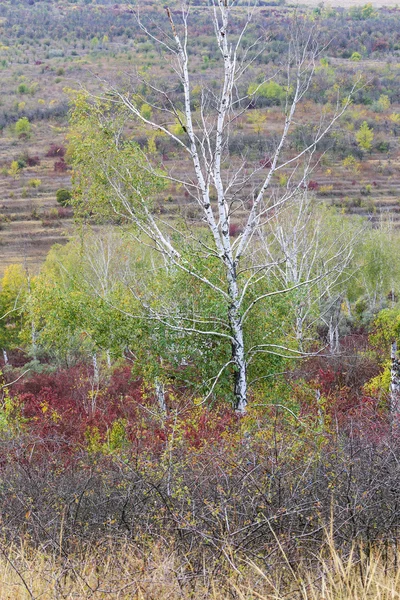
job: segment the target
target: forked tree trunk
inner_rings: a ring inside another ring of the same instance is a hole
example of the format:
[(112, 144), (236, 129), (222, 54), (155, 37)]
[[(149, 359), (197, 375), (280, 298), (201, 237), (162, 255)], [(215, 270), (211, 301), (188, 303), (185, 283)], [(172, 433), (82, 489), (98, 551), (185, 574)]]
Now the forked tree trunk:
[(400, 362), (397, 355), (397, 342), (393, 340), (391, 347), (391, 373), (390, 396), (390, 412), (392, 431), (399, 433), (400, 419)]

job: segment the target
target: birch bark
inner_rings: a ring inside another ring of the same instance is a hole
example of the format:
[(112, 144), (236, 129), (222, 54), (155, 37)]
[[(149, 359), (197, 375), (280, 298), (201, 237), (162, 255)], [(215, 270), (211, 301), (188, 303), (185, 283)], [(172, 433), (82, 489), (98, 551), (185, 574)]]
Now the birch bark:
[(390, 410), (392, 431), (399, 434), (400, 418), (400, 362), (397, 351), (397, 342), (393, 340), (391, 347), (391, 373), (390, 396)]

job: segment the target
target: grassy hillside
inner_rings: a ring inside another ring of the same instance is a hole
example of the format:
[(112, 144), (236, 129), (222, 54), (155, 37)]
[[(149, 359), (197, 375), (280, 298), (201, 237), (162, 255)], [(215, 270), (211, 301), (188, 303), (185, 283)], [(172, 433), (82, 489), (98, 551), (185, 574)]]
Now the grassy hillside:
[[(63, 241), (72, 225), (72, 211), (59, 206), (56, 201), (56, 190), (70, 187), (70, 172), (64, 158), (68, 125), (68, 88), (77, 89), (83, 86), (93, 91), (102, 89), (102, 79), (121, 85), (139, 68), (163, 82), (166, 74), (156, 47), (138, 27), (133, 9), (128, 4), (105, 1), (56, 1), (28, 0), (16, 2), (10, 0), (0, 3), (0, 72), (2, 84), (0, 103), (0, 242), (2, 253), (0, 275), (8, 264), (22, 262), (34, 272), (53, 243)], [(355, 212), (376, 218), (383, 211), (396, 220), (399, 209), (399, 150), (400, 112), (399, 25), (400, 11), (396, 8), (370, 12), (354, 7), (349, 11), (317, 8), (311, 17), (319, 19), (319, 29), (323, 40), (331, 39), (322, 63), (317, 68), (316, 78), (309, 102), (305, 105), (293, 138), (293, 149), (302, 144), (326, 106), (336, 101), (337, 86), (345, 90), (355, 78), (360, 77), (360, 89), (342, 124), (321, 149), (319, 167), (315, 170), (311, 187), (319, 197), (339, 206), (344, 213)], [(279, 101), (260, 98), (252, 114), (240, 121), (230, 149), (233, 165), (245, 155), (252, 160), (265, 160), (272, 148), (271, 144), (282, 123), (282, 108)], [(263, 73), (279, 76), (279, 67), (287, 46), (291, 6), (260, 2), (252, 35), (259, 31), (266, 35), (265, 51), (255, 60), (254, 67), (244, 81), (244, 90)], [(218, 86), (219, 60), (213, 41), (213, 33), (205, 17), (204, 3), (195, 1), (191, 17), (194, 26), (191, 51), (197, 57), (191, 79), (196, 83)], [(158, 199), (158, 210), (175, 216), (177, 210), (190, 218), (190, 206), (184, 192), (175, 186), (168, 190)], [(143, 2), (143, 18), (153, 27), (166, 27), (162, 3)], [(182, 157), (174, 154), (164, 139), (157, 139), (160, 162), (176, 163), (177, 172), (185, 167)], [(374, 139), (370, 150), (361, 151), (354, 136), (364, 121), (373, 129)], [(142, 147), (148, 140), (138, 126), (132, 131)], [(28, 131), (18, 131), (19, 119), (28, 119)], [(241, 215), (237, 214), (237, 222), (240, 227)]]

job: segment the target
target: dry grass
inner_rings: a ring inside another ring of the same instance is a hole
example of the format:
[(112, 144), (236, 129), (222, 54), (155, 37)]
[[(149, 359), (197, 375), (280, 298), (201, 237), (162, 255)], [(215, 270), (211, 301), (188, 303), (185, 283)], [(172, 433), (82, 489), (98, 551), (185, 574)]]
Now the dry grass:
[(323, 555), (317, 557), (312, 567), (307, 568), (303, 565), (292, 566), (282, 552), (278, 552), (279, 558), (274, 560), (274, 565), (268, 563), (263, 568), (243, 559), (234, 561), (226, 552), (224, 562), (214, 563), (211, 569), (205, 560), (203, 567), (195, 571), (188, 557), (182, 559), (172, 552), (153, 545), (151, 552), (145, 552), (127, 544), (118, 548), (110, 544), (77, 553), (65, 558), (58, 551), (32, 550), (26, 543), (1, 548), (0, 569), (0, 600), (51, 599), (95, 599), (110, 598), (124, 600), (170, 600), (181, 599), (224, 600), (228, 598), (243, 600), (392, 600), (400, 598), (400, 569), (397, 565), (399, 558), (392, 549), (389, 560), (387, 549), (371, 552), (368, 559), (363, 552), (352, 550), (344, 559), (328, 539)]

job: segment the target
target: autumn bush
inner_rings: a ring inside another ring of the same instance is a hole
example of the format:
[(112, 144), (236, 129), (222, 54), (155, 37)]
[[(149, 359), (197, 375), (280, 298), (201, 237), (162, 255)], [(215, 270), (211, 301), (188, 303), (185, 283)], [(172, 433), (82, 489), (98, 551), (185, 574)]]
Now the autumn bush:
[(92, 365), (79, 365), (58, 371), (37, 373), (15, 382), (5, 394), (0, 424), (0, 515), (4, 539), (10, 541), (23, 535), (36, 547), (53, 543), (62, 533), (61, 550), (66, 556), (91, 541), (112, 540), (116, 543), (168, 540), (182, 560), (186, 556), (195, 572), (201, 571), (204, 560), (217, 567), (228, 548), (231, 559), (266, 561), (280, 549), (291, 565), (308, 562), (312, 564), (316, 554), (323, 551), (327, 531), (333, 527), (332, 539), (344, 556), (352, 547), (372, 549), (383, 540), (397, 539), (400, 517), (397, 504), (400, 487), (400, 440), (392, 433), (380, 404), (363, 395), (346, 397), (352, 381), (344, 388), (338, 374), (318, 366), (317, 374), (322, 396), (316, 401), (312, 382), (293, 381), (293, 410), (282, 405), (256, 406), (240, 419), (222, 402), (211, 409), (187, 401), (170, 388), (167, 396), (168, 414), (161, 412), (153, 392), (139, 379), (133, 379), (128, 365), (95, 376)]
[(60, 173), (65, 172), (68, 170), (68, 166), (64, 159), (65, 158), (60, 158), (60, 160), (54, 162), (54, 171)]
[(217, 563), (224, 548), (230, 548), (231, 556), (267, 558), (276, 548), (276, 537), (292, 564), (302, 560), (312, 561), (314, 554), (323, 548), (325, 532), (334, 521), (334, 541), (346, 552), (355, 542), (369, 549), (384, 539), (393, 539), (400, 524), (397, 507), (400, 476), (398, 466), (400, 451), (397, 442), (379, 444), (341, 437), (334, 443), (320, 436), (303, 442), (300, 427), (291, 434), (277, 422), (270, 432), (252, 438), (238, 433), (197, 447), (186, 437), (184, 427), (174, 426), (155, 452), (149, 445), (145, 429), (131, 443), (113, 450), (109, 439), (108, 448), (91, 446), (90, 451), (80, 448), (63, 456), (63, 447), (67, 442), (50, 434), (47, 440), (34, 435), (2, 440), (2, 485), (0, 494), (3, 535), (10, 540), (24, 532), (34, 544), (50, 543), (63, 530), (63, 547), (67, 553), (79, 542), (104, 539), (140, 541), (144, 536), (150, 539), (167, 539), (183, 555), (190, 555), (192, 564), (199, 568), (204, 556)]
[(66, 153), (66, 149), (63, 145), (51, 144), (47, 152), (46, 153), (46, 157), (59, 157), (60, 159), (64, 157)]
[(200, 408), (188, 408), (185, 398), (178, 400), (172, 392), (166, 397), (171, 409), (169, 415), (161, 415), (156, 404), (153, 391), (147, 388), (140, 379), (132, 377), (130, 366), (121, 367), (98, 378), (93, 372), (93, 365), (80, 364), (63, 370), (36, 373), (28, 379), (21, 379), (12, 387), (12, 398), (24, 425), (24, 430), (40, 439), (43, 446), (56, 443), (69, 454), (74, 449), (106, 450), (115, 423), (123, 424), (122, 436), (126, 442), (134, 445), (138, 452), (140, 448), (158, 455), (178, 421), (181, 434), (190, 447), (199, 449), (203, 444), (217, 442), (228, 434), (238, 421), (228, 406), (214, 407), (212, 411)]

